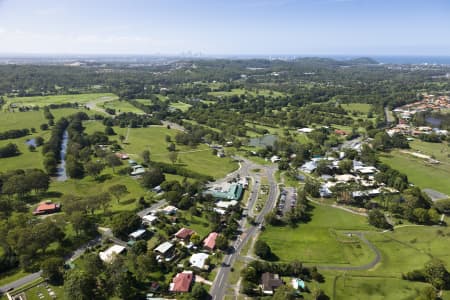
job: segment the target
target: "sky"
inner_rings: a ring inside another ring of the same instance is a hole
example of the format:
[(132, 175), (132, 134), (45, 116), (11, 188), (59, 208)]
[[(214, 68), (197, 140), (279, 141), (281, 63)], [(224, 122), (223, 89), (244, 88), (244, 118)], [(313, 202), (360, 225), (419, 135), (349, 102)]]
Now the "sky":
[(450, 0), (221, 0), (27, 0), (0, 0), (0, 53), (7, 54), (127, 54), (170, 55), (186, 53), (201, 53), (205, 55), (399, 55), (450, 55)]

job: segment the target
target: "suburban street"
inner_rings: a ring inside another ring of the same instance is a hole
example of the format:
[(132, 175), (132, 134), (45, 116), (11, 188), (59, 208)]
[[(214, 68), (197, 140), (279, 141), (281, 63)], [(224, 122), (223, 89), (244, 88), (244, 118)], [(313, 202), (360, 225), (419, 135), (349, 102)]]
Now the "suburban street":
[[(258, 234), (259, 230), (258, 225), (252, 225), (246, 230), (241, 235), (233, 244), (232, 246), (234, 250), (230, 254), (224, 255), (223, 264), (219, 269), (210, 291), (213, 300), (220, 300), (224, 298), (228, 285), (228, 277), (231, 269), (234, 263), (239, 256), (244, 246)], [(274, 177), (274, 173), (278, 168), (275, 166), (262, 166), (254, 164), (245, 159), (241, 159), (242, 163), (241, 167), (238, 171), (241, 176), (249, 173), (248, 171), (252, 168), (259, 168), (261, 173), (266, 172), (268, 178), (269, 190), (267, 201), (261, 211), (256, 217), (256, 224), (263, 224), (265, 215), (275, 207), (278, 194), (278, 187)], [(249, 213), (257, 198), (259, 183), (259, 179), (257, 183), (253, 185), (247, 206)], [(241, 222), (241, 226), (246, 222), (244, 218)]]
[[(261, 177), (264, 172), (268, 179), (269, 191), (267, 201), (259, 214), (255, 218), (256, 224), (262, 224), (264, 221), (264, 216), (274, 208), (276, 204), (278, 193), (278, 187), (273, 175), (277, 169), (276, 165), (266, 166), (262, 166), (254, 163), (244, 158), (239, 157), (240, 165), (239, 169), (229, 174), (217, 182), (224, 182), (236, 177), (238, 175), (241, 177), (251, 177), (252, 181), (252, 189), (247, 206), (250, 216), (253, 216), (252, 209), (257, 200)], [(228, 277), (231, 267), (239, 256), (244, 246), (258, 234), (259, 230), (258, 225), (251, 225), (232, 245), (233, 249), (232, 253), (225, 255), (223, 261), (224, 265), (220, 267), (214, 281), (210, 292), (214, 300), (223, 299), (227, 289), (228, 283)], [(35, 280), (41, 276), (42, 271), (28, 275), (15, 281), (0, 287), (0, 293), (5, 293), (10, 290), (18, 288)], [(66, 262), (71, 262), (81, 256), (87, 248), (101, 242), (101, 238), (97, 237), (74, 251), (66, 260)], [(136, 213), (141, 217), (147, 215), (150, 211), (158, 209), (167, 204), (166, 200), (161, 200), (151, 206)], [(241, 229), (245, 227), (246, 222), (246, 218), (242, 218), (240, 222)], [(253, 174), (253, 169), (260, 169), (257, 173)]]
[[(2, 286), (0, 286), (0, 294), (6, 293), (7, 291), (18, 288), (24, 285), (34, 281), (40, 277), (43, 271), (39, 271), (34, 273), (33, 273), (23, 277), (15, 281)], [(72, 262), (81, 256), (85, 252), (87, 248), (94, 246), (97, 244), (101, 243), (101, 237), (99, 236), (80, 247), (71, 253), (73, 254), (66, 258), (66, 263)], [(148, 208), (142, 210), (137, 213), (140, 217), (147, 215), (150, 211), (158, 209), (168, 203), (163, 199), (154, 204)], [(110, 239), (114, 239), (116, 243), (124, 245), (124, 242), (107, 235)]]

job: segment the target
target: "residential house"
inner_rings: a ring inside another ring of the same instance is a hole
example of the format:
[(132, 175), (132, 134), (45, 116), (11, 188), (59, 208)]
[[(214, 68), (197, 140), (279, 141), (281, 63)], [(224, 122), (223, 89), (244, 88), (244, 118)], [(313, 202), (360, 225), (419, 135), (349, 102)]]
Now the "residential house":
[(278, 274), (268, 273), (270, 272), (266, 272), (262, 274), (261, 278), (261, 282), (262, 292), (267, 295), (273, 295), (275, 289), (283, 285), (283, 281), (281, 279)]
[(129, 234), (129, 236), (130, 240), (135, 241), (145, 238), (147, 231), (144, 229), (140, 229), (136, 231)]
[(204, 253), (195, 253), (189, 258), (189, 262), (191, 265), (191, 266), (201, 270), (206, 270), (210, 267), (207, 264), (207, 260), (209, 256), (208, 254)]
[(129, 158), (130, 157), (126, 154), (124, 153), (115, 153), (115, 154), (119, 159), (124, 160), (128, 160)]
[(120, 254), (126, 250), (127, 249), (123, 246), (119, 245), (114, 245), (104, 251), (99, 253), (99, 256), (101, 260), (107, 263), (112, 263), (116, 256)]
[(211, 232), (203, 242), (203, 244), (204, 248), (210, 251), (212, 251), (215, 249), (216, 243), (216, 239), (218, 235), (218, 233), (216, 232)]
[(165, 242), (161, 244), (156, 248), (153, 250), (161, 255), (156, 256), (158, 260), (161, 260), (161, 258), (165, 258), (166, 261), (168, 261), (172, 260), (173, 256), (174, 248), (174, 244), (173, 244), (169, 242)]
[(33, 212), (34, 215), (39, 215), (55, 213), (60, 211), (61, 209), (61, 205), (58, 203), (54, 203), (50, 200), (46, 200), (48, 201), (42, 202), (40, 203)]
[(303, 128), (297, 129), (298, 132), (303, 133), (310, 133), (314, 131), (314, 129), (305, 127), (306, 128)]
[(334, 133), (338, 135), (345, 136), (347, 135), (347, 132), (343, 130), (337, 129), (333, 131), (335, 132)]
[(178, 209), (174, 206), (170, 205), (160, 210), (165, 214), (168, 215), (172, 215), (176, 214), (176, 213)]
[(170, 283), (169, 290), (171, 292), (185, 293), (189, 292), (190, 289), (194, 281), (194, 273), (191, 271), (184, 271), (180, 273), (179, 273), (172, 279), (172, 283)]
[(142, 216), (142, 221), (143, 225), (148, 225), (146, 226), (153, 225), (158, 219), (158, 217), (154, 215), (147, 215), (143, 217)]
[(281, 159), (279, 156), (275, 155), (271, 157), (270, 160), (272, 163), (275, 163), (280, 161)]
[(176, 238), (180, 240), (187, 241), (195, 232), (194, 230), (186, 228), (181, 228), (175, 235)]
[(312, 173), (317, 167), (317, 162), (315, 161), (309, 161), (305, 163), (300, 167), (301, 172), (302, 171), (308, 173)]
[(229, 207), (235, 206), (239, 203), (235, 200), (230, 200), (232, 201), (220, 201), (215, 204), (217, 208), (227, 209)]

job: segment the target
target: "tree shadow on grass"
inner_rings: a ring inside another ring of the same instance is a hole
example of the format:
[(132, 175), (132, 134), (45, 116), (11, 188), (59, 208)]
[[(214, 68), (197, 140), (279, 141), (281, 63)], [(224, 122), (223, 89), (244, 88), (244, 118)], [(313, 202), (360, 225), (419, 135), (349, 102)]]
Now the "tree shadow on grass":
[(120, 202), (119, 204), (122, 205), (128, 205), (133, 203), (137, 200), (134, 198), (130, 198), (132, 199), (128, 199)]
[(62, 197), (63, 193), (56, 191), (48, 191), (44, 193), (42, 193), (42, 195), (43, 197), (56, 198)]
[(102, 183), (106, 181), (107, 180), (108, 180), (112, 179), (112, 175), (110, 174), (102, 174), (104, 175), (100, 175), (96, 180), (96, 182)]

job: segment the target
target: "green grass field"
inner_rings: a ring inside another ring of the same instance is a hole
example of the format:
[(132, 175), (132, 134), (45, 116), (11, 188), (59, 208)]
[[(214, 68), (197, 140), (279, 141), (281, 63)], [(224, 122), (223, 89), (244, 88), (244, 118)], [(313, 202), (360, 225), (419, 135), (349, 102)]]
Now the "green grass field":
[[(374, 257), (373, 252), (361, 243), (353, 243), (344, 232), (350, 230), (365, 231), (365, 236), (381, 251), (381, 261), (373, 269), (357, 271), (334, 271), (320, 270), (325, 277), (325, 282), (318, 285), (331, 299), (414, 299), (427, 284), (418, 282), (411, 282), (400, 279), (403, 273), (423, 268), (424, 264), (434, 257), (443, 260), (449, 267), (450, 263), (450, 255), (448, 251), (450, 229), (446, 227), (414, 226), (400, 227), (391, 232), (382, 232), (374, 230), (367, 223), (366, 218), (327, 206), (314, 206), (312, 221), (306, 224), (300, 224), (298, 228), (268, 226), (261, 236), (269, 245), (274, 253), (283, 261), (290, 261), (297, 259), (305, 263), (312, 263), (322, 265), (360, 265), (370, 262)], [(309, 294), (305, 294), (305, 299), (311, 299)], [(318, 283), (309, 283), (310, 288)]]
[(418, 295), (421, 289), (429, 285), (418, 282), (410, 282), (395, 278), (362, 277), (343, 275), (336, 279), (336, 291), (334, 300), (359, 299), (382, 300), (415, 299)]
[(108, 108), (115, 109), (117, 114), (130, 112), (132, 113), (141, 114), (144, 112), (143, 111), (126, 101), (112, 100), (114, 101), (110, 101), (99, 104), (96, 106), (103, 108)]
[(175, 109), (178, 109), (182, 111), (183, 112), (187, 111), (192, 105), (186, 103), (180, 102), (173, 102), (175, 103), (171, 103), (170, 106), (171, 107)]
[(401, 273), (416, 269), (422, 268), (424, 264), (434, 256), (444, 261), (449, 267), (450, 263), (450, 255), (448, 252), (448, 238), (450, 235), (450, 229), (445, 227), (414, 226), (412, 227), (405, 227), (396, 229), (392, 232), (387, 232), (382, 234), (372, 233), (366, 236), (379, 248), (382, 253), (382, 260), (379, 266), (374, 270), (377, 274), (387, 276), (395, 276), (399, 277)]
[[(111, 211), (122, 211), (135, 209), (137, 204), (138, 197), (149, 195), (150, 192), (146, 191), (139, 183), (136, 179), (134, 179), (129, 176), (113, 176), (101, 183), (98, 182), (89, 176), (79, 180), (70, 179), (64, 182), (52, 181), (49, 191), (58, 192), (65, 194), (69, 194), (83, 196), (95, 195), (103, 192), (107, 192), (109, 187), (116, 184), (123, 184), (127, 186), (129, 193), (122, 198), (119, 203), (114, 199), (111, 200)], [(102, 172), (102, 175), (112, 175), (112, 170), (108, 168)], [(133, 198), (136, 201), (132, 201)], [(57, 200), (58, 198), (53, 199)]]
[(231, 96), (236, 95), (240, 96), (245, 94), (247, 93), (253, 96), (262, 95), (260, 96), (271, 97), (281, 97), (286, 95), (282, 93), (277, 91), (273, 91), (265, 89), (261, 89), (257, 92), (243, 89), (233, 89), (230, 91), (219, 91), (209, 92), (208, 94), (212, 96), (218, 97)]
[[(145, 150), (150, 150), (152, 160), (160, 162), (170, 163), (167, 147), (166, 136), (170, 136), (173, 141), (178, 131), (173, 129), (168, 129), (162, 126), (152, 126), (147, 128), (130, 128), (127, 143), (122, 145), (125, 151), (134, 159), (140, 160), (141, 153)], [(192, 170), (206, 175), (210, 175), (216, 178), (222, 177), (237, 168), (237, 164), (229, 158), (219, 158), (212, 154), (211, 149), (205, 145), (200, 145), (195, 148), (177, 145), (178, 155), (178, 159), (177, 163), (182, 166)], [(82, 123), (86, 128), (86, 133), (92, 133), (95, 131), (104, 131), (104, 125), (99, 122), (92, 121)], [(117, 140), (120, 134), (126, 136), (128, 128), (113, 127), (117, 135), (109, 138)]]
[(150, 99), (136, 99), (136, 101), (145, 105), (150, 105), (152, 104), (152, 100)]
[(13, 103), (19, 106), (45, 106), (50, 104), (71, 103), (75, 103), (84, 104), (90, 102), (96, 102), (109, 101), (117, 99), (116, 95), (109, 93), (93, 93), (89, 94), (62, 95), (43, 96), (25, 97), (6, 98), (6, 104), (8, 105)]
[(21, 153), (20, 155), (12, 157), (4, 158), (0, 158), (0, 172), (13, 170), (17, 169), (40, 168), (42, 169), (43, 167), (42, 161), (43, 157), (41, 153), (41, 147), (38, 147), (35, 152), (30, 152), (26, 143), (25, 144), (26, 140), (34, 137), (41, 136), (45, 139), (50, 135), (50, 131), (42, 133), (34, 134), (24, 137), (16, 139), (2, 140), (0, 142), (0, 147), (1, 147), (9, 143), (13, 143), (17, 145)]
[(41, 131), (39, 127), (43, 123), (47, 123), (44, 117), (42, 111), (32, 111), (30, 112), (16, 112), (12, 113), (8, 112), (0, 112), (0, 131), (4, 131), (12, 129), (22, 129), (26, 128), (30, 129), (32, 127), (36, 129), (36, 133), (32, 133), (27, 136), (15, 139), (1, 140), (0, 143), (0, 147), (1, 147), (9, 143), (13, 143), (17, 145), (21, 153), (19, 156), (4, 158), (1, 159), (0, 171), (5, 171), (17, 169), (36, 168), (42, 168), (42, 155), (39, 147), (34, 153), (29, 151), (28, 146), (25, 142), (29, 139), (39, 136), (41, 136), (45, 139), (49, 137), (51, 131)]
[(47, 120), (45, 119), (42, 111), (31, 111), (29, 112), (0, 112), (0, 131), (4, 131), (14, 129), (18, 129), (29, 128), (33, 127), (39, 130), (39, 126), (43, 123), (47, 123)]
[(424, 154), (432, 156), (436, 159), (444, 163), (450, 164), (450, 148), (448, 144), (449, 143), (442, 142), (444, 143), (432, 143), (424, 142), (418, 139), (415, 139), (409, 143), (412, 151), (420, 152)]
[(291, 261), (296, 259), (306, 263), (312, 263), (344, 265), (357, 265), (367, 263), (371, 261), (373, 254), (355, 237), (351, 238), (342, 234), (346, 230), (371, 230), (365, 217), (350, 214), (344, 211), (322, 206), (314, 205), (312, 220), (306, 224), (300, 224), (297, 228), (269, 226), (261, 235), (261, 239), (266, 241), (281, 261)]
[(352, 112), (355, 111), (359, 113), (363, 113), (366, 114), (369, 112), (372, 107), (372, 105), (371, 104), (361, 103), (351, 103), (347, 104), (341, 104), (341, 107), (348, 112)]
[[(0, 147), (12, 142), (17, 145), (21, 153), (19, 156), (4, 158), (1, 159), (0, 171), (5, 171), (17, 169), (38, 168), (43, 168), (42, 161), (41, 149), (39, 146), (35, 152), (30, 152), (28, 146), (25, 142), (30, 139), (40, 136), (47, 140), (50, 135), (50, 130), (44, 131), (40, 130), (40, 125), (47, 122), (43, 115), (43, 111), (32, 111), (28, 112), (0, 112), (0, 131), (5, 131), (11, 129), (35, 128), (36, 132), (24, 137), (14, 139), (0, 140)], [(85, 112), (91, 115), (98, 112), (82, 109), (64, 108), (51, 110), (56, 120), (81, 111)]]
[(450, 187), (449, 183), (450, 173), (450, 165), (444, 162), (440, 164), (430, 164), (421, 159), (408, 154), (402, 153), (398, 151), (392, 151), (391, 153), (381, 156), (381, 160), (385, 163), (407, 175), (410, 182), (418, 186), (423, 189), (428, 188), (433, 189), (445, 194), (450, 195)]

